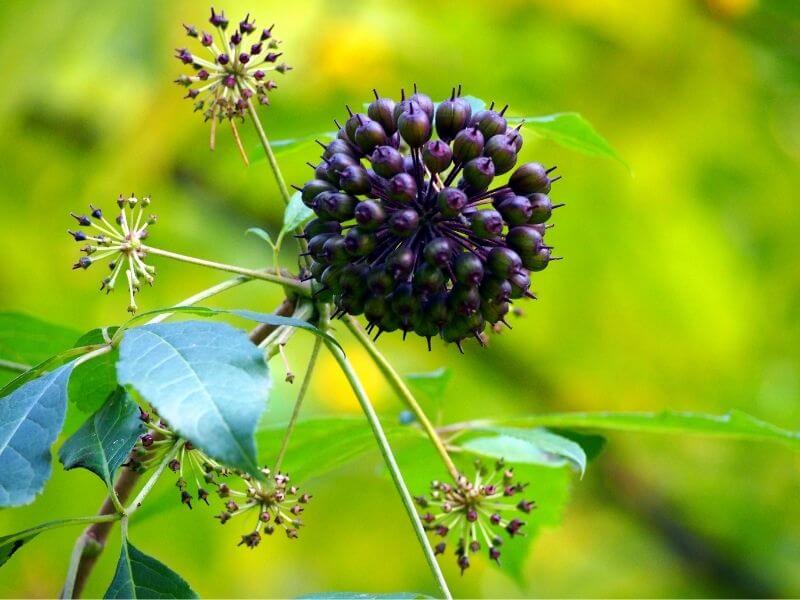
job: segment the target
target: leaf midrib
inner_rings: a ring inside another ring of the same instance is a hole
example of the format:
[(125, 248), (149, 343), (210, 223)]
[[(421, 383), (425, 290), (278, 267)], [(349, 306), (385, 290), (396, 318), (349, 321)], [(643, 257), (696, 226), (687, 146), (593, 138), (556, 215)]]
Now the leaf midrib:
[(163, 344), (172, 349), (185, 365), (196, 379), (199, 384), (203, 394), (211, 405), (233, 441), (241, 456), (248, 465), (252, 466), (252, 462), (241, 443), (234, 433), (224, 416), (208, 391), (202, 379), (192, 365), (183, 355), (177, 347), (162, 336), (145, 328), (139, 328), (139, 332), (155, 337), (159, 343)]

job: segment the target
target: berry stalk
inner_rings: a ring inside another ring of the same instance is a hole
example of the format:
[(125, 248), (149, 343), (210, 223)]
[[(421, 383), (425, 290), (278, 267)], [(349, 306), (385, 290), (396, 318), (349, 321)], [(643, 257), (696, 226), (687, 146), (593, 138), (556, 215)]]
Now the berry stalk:
[[(278, 162), (275, 156), (268, 138), (264, 130), (252, 101), (248, 98), (247, 107), (262, 146), (284, 201), (285, 205), (289, 204), (291, 197)], [(301, 254), (306, 253), (308, 249), (306, 240), (302, 238), (297, 238)], [(301, 264), (307, 266), (311, 263), (307, 256), (301, 256)], [(302, 228), (298, 227), (294, 232), (299, 235), (303, 233)]]
[(348, 328), (369, 354), (384, 377), (407, 406), (415, 415), (438, 452), (444, 464), (454, 481), (459, 479), (460, 473), (446, 449), (444, 442), (439, 436), (436, 429), (426, 415), (403, 380), (388, 361), (380, 352), (375, 344), (369, 337), (354, 317), (349, 316), (343, 319)]
[(274, 466), (273, 471), (277, 473), (280, 472), (280, 468), (288, 446), (291, 435), (298, 419), (303, 401), (307, 392), (313, 371), (317, 361), (321, 344), (321, 339), (317, 337), (314, 344), (305, 374), (294, 405), (292, 414), (286, 429)]
[[(443, 574), (436, 560), (434, 552), (426, 535), (424, 527), (415, 508), (413, 499), (409, 492), (378, 417), (354, 369), (342, 352), (340, 348), (330, 341), (325, 340), (325, 345), (334, 357), (349, 383), (369, 423), (385, 463), (390, 472), (394, 484), (400, 496), (413, 527), (428, 564), (433, 574), (443, 598), (450, 600), (452, 597)], [(323, 329), (327, 328), (327, 322)]]
[(307, 298), (311, 295), (308, 287), (295, 279), (276, 274), (265, 270), (256, 270), (207, 260), (180, 254), (165, 250), (142, 245), (142, 250), (151, 254), (184, 262), (237, 274), (246, 276), (247, 278), (258, 279), (279, 284), (287, 289)]

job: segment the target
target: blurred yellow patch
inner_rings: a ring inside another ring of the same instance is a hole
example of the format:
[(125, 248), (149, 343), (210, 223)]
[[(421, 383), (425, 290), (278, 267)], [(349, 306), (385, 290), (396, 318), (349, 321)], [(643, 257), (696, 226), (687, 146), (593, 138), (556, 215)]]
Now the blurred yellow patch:
[[(330, 409), (339, 412), (343, 411), (356, 413), (360, 412), (360, 407), (347, 380), (340, 370), (335, 360), (329, 355), (323, 355), (312, 380), (313, 397)], [(358, 375), (372, 403), (377, 407), (381, 407), (386, 404), (388, 391), (387, 386), (380, 373), (364, 350), (355, 346), (345, 347), (348, 358)]]
[[(390, 53), (386, 38), (382, 36), (380, 28), (371, 23), (348, 20), (347, 22), (333, 23), (322, 31), (317, 45), (310, 50), (311, 62), (318, 77), (324, 80), (334, 81), (337, 86), (346, 86), (356, 89), (361, 89), (369, 82), (369, 88), (380, 82), (380, 73), (385, 71), (387, 59)], [(341, 35), (344, 30), (348, 35)]]

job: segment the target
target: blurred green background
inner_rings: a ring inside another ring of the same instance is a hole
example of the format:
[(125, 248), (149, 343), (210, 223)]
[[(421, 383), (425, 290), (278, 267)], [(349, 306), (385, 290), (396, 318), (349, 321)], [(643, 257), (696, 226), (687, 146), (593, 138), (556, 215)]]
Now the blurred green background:
[[(789, 429), (800, 430), (800, 5), (794, 0), (597, 1), (319, 2), (218, 2), (233, 22), (249, 10), (263, 26), (273, 22), (293, 71), (281, 79), (271, 107), (261, 113), (273, 140), (329, 130), (344, 108), (369, 100), (373, 86), (387, 96), (414, 82), (438, 100), (459, 82), (468, 94), (510, 105), (517, 116), (579, 110), (631, 164), (632, 176), (618, 162), (576, 154), (528, 134), (524, 157), (560, 166), (555, 199), (566, 202), (549, 237), (566, 259), (533, 279), (540, 301), (524, 305), (525, 316), (483, 352), (471, 343), (465, 358), (438, 343), (429, 355), (421, 342), (385, 336), (380, 343), (402, 373), (450, 366), (454, 374), (443, 405), (447, 420), (553, 410), (686, 410), (720, 413), (735, 407)], [(151, 243), (177, 251), (253, 267), (269, 258), (260, 240), (242, 234), (250, 225), (278, 230), (283, 207), (264, 161), (244, 167), (229, 135), (220, 135), (216, 153), (207, 149), (208, 130), (172, 81), (182, 69), (171, 50), (186, 43), (180, 23), (206, 23), (207, 5), (197, 1), (4, 0), (0, 5), (0, 48), (6, 85), (0, 99), (0, 310), (20, 310), (84, 330), (124, 319), (125, 294), (99, 295), (99, 273), (70, 271), (76, 248), (64, 231), (71, 224), (67, 213), (91, 202), (110, 208), (118, 193), (152, 194), (159, 219)], [(574, 489), (563, 525), (539, 536), (526, 564), (527, 582), (523, 587), (481, 561), (462, 579), (449, 558), (443, 564), (456, 596), (557, 597), (800, 596), (800, 458), (784, 448), (757, 444), (619, 434)], [(235, 548), (238, 531), (221, 527), (206, 514), (178, 506), (131, 526), (136, 546), (171, 565), (204, 597), (283, 597), (328, 590), (435, 592), (389, 479), (377, 473), (374, 455), (306, 485), (316, 495), (299, 542), (271, 538), (253, 552)], [(62, 529), (40, 537), (0, 570), (0, 595), (47, 597), (58, 592), (77, 530)], [(0, 512), (0, 534), (48, 519), (94, 513), (103, 498), (103, 487), (90, 473), (63, 472), (58, 464), (44, 494), (33, 506)], [(158, 284), (139, 295), (143, 309), (168, 305), (225, 278), (214, 272), (160, 260)], [(357, 405), (327, 356), (315, 379), (308, 412), (357, 414)], [(269, 286), (252, 283), (215, 300), (221, 306), (270, 310), (280, 299)], [(356, 346), (346, 347), (389, 423), (401, 408)], [(288, 181), (301, 185), (318, 153), (312, 144), (280, 156)], [(117, 560), (114, 535), (87, 592), (103, 594)], [(279, 384), (267, 419), (285, 416), (292, 389)], [(298, 372), (310, 346), (301, 334), (289, 351)], [(252, 160), (258, 156), (256, 140), (248, 126), (242, 127)], [(443, 474), (431, 463), (431, 478)]]

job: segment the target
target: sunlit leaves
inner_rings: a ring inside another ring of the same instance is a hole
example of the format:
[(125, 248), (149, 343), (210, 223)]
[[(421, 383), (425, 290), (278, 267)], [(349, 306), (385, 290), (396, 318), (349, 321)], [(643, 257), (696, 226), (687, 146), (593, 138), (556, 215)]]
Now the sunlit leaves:
[(123, 539), (121, 552), (114, 577), (104, 597), (111, 599), (141, 599), (148, 598), (175, 599), (198, 598), (197, 594), (193, 591), (187, 582), (176, 573), (160, 562), (138, 550), (128, 540)]
[(510, 119), (512, 121), (524, 121), (524, 126), (544, 138), (549, 139), (569, 149), (596, 156), (603, 156), (617, 160), (627, 167), (628, 165), (604, 137), (599, 134), (590, 123), (578, 113), (572, 112), (565, 112), (548, 115)]
[(284, 214), (283, 227), (281, 232), (281, 236), (294, 230), (309, 220), (314, 216), (314, 212), (303, 202), (300, 192), (295, 192), (292, 196), (289, 203), (286, 208)]
[(140, 412), (137, 404), (131, 399), (123, 388), (119, 388), (107, 400), (103, 406), (96, 412), (64, 443), (59, 452), (59, 459), (67, 470), (77, 467), (83, 467), (95, 473), (109, 485), (111, 485), (114, 473), (125, 460), (139, 437), (144, 432), (144, 426), (139, 417)]
[(0, 537), (0, 568), (22, 547), (38, 535), (39, 531), (37, 530), (33, 530), (29, 532), (20, 534), (14, 534)]
[(69, 363), (21, 386), (0, 401), (0, 506), (15, 506), (31, 502), (50, 477), (51, 469), (51, 447), (62, 427), (66, 408), (67, 384), (74, 364)]
[(578, 443), (544, 429), (497, 428), (490, 430), (498, 435), (483, 436), (467, 440), (460, 444), (463, 449), (474, 454), (495, 459), (504, 459), (512, 464), (535, 464), (560, 467), (571, 463), (582, 475), (585, 471), (587, 460), (586, 454)]
[[(654, 413), (638, 412), (592, 412), (558, 413), (535, 415), (514, 419), (513, 424), (519, 425), (624, 431), (650, 433), (693, 435), (770, 442), (783, 444), (800, 451), (800, 432), (787, 430), (758, 419), (740, 411), (735, 410), (723, 415), (711, 415), (698, 413), (667, 411)], [(502, 424), (501, 420), (493, 424)]]
[(224, 464), (237, 467), (254, 474), (258, 472), (255, 444), (253, 434), (261, 414), (266, 407), (270, 381), (263, 353), (250, 341), (245, 333), (226, 324), (191, 321), (148, 325), (126, 331), (120, 346), (120, 358), (117, 368), (120, 384), (132, 386), (145, 400), (151, 403), (179, 434)]

